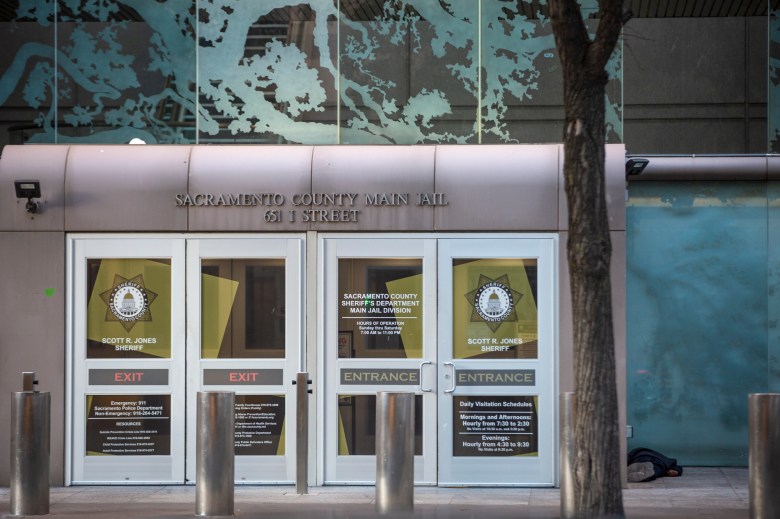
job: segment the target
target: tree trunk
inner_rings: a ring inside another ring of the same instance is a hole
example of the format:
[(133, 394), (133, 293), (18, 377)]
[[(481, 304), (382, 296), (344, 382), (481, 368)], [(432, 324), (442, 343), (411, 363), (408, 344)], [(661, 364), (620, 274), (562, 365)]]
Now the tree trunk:
[(569, 219), (568, 262), (570, 272), (573, 320), (575, 392), (577, 416), (575, 435), (576, 456), (574, 466), (576, 512), (580, 518), (624, 518), (620, 473), (620, 446), (610, 279), (611, 248), (605, 191), (605, 89), (608, 77), (605, 68), (622, 26), (622, 2), (615, 0), (602, 2), (601, 20), (595, 40), (590, 40), (575, 0), (550, 0), (550, 13), (563, 70), (565, 119), (564, 142), (564, 173)]

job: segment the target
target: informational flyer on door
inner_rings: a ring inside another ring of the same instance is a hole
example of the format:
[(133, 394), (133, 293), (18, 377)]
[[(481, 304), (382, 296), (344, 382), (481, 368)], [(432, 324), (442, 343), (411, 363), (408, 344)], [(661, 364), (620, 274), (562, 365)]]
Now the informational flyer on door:
[(453, 259), (453, 357), (457, 359), (538, 359), (537, 272), (537, 260), (533, 258), (488, 258), (484, 259)]
[(267, 395), (235, 395), (235, 454), (250, 456), (269, 456), (285, 454), (284, 430), (285, 414), (285, 396)]
[(361, 259), (341, 258), (339, 262), (339, 358), (418, 358), (422, 357), (423, 279), (421, 272), (421, 260), (381, 258)]
[(454, 396), (453, 401), (453, 456), (538, 456), (538, 396), (481, 396)]
[(87, 322), (87, 341), (86, 348), (87, 358), (171, 358), (171, 260), (155, 259), (129, 258), (125, 259), (88, 259), (87, 264), (87, 291), (88, 295)]
[(170, 455), (171, 438), (170, 427), (170, 395), (87, 395), (86, 400), (87, 411), (86, 416), (86, 452), (88, 456), (111, 455)]

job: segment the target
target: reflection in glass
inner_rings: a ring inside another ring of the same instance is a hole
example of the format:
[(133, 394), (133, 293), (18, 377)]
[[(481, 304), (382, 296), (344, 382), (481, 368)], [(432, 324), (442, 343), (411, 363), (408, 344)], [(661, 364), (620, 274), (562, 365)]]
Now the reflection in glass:
[(537, 260), (526, 258), (494, 259), (453, 259), (453, 359), (533, 359), (538, 358), (537, 270)]
[(337, 74), (335, 60), (329, 49), (329, 39), (334, 38), (336, 8), (332, 1), (290, 3), (253, 1), (215, 0), (199, 4), (199, 45), (198, 66), (201, 115), (199, 142), (225, 143), (282, 144), (286, 143), (333, 144), (337, 142), (335, 87)]
[(285, 358), (285, 272), (284, 259), (203, 259), (202, 263), (201, 292), (201, 358)]
[(768, 138), (767, 150), (771, 153), (780, 153), (780, 5), (773, 3), (769, 10), (768, 22), (769, 26), (768, 35), (768, 52), (767, 113), (768, 118), (767, 122)]
[[(339, 442), (338, 455), (376, 455), (376, 395), (340, 395), (338, 396), (339, 406)], [(422, 395), (416, 395), (414, 404), (415, 408), (415, 444), (414, 451), (415, 455), (422, 455), (422, 440), (423, 402)]]
[[(149, 143), (232, 143), (381, 144), (547, 142), (561, 139), (561, 76), (545, 3), (526, 0), (274, 0), (214, 0), (76, 1), (26, 0), (11, 2), (0, 14), (4, 38), (0, 66), (0, 106), (16, 114), (10, 142), (93, 142), (123, 144), (137, 137)], [(622, 52), (620, 43), (607, 67), (606, 121), (608, 142), (622, 141)], [(590, 31), (596, 31), (598, 0), (580, 0)], [(773, 24), (770, 28), (770, 45), (777, 40)], [(770, 133), (778, 127), (770, 121)]]
[(124, 259), (87, 259), (87, 335), (86, 358), (171, 358), (171, 261), (167, 259), (128, 258)]
[(195, 82), (195, 27), (191, 17), (194, 12), (194, 0), (175, 2), (138, 2), (133, 9), (128, 3), (112, 2), (58, 2), (57, 39), (57, 104), (41, 123), (46, 133), (54, 133), (54, 141), (127, 143), (135, 137), (149, 143), (171, 144), (193, 142), (195, 137), (195, 99), (193, 91)]
[(399, 259), (377, 258), (364, 259), (340, 258), (339, 263), (339, 358), (421, 358), (423, 321), (422, 308), (422, 259)]
[(387, 144), (410, 144), (430, 142), (477, 143), (478, 37), (479, 2), (471, 0), (387, 2), (363, 2), (356, 0), (340, 1), (339, 48), (341, 118), (339, 122), (341, 142), (348, 144), (382, 143)]

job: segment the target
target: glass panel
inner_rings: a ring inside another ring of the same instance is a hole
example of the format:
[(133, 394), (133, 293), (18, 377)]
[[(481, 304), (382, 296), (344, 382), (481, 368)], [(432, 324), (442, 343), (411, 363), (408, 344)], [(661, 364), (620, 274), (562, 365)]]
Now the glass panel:
[(340, 127), (340, 143), (353, 144), (381, 143), (385, 144), (450, 143), (477, 143), (477, 135), (479, 3), (472, 0), (451, 0), (440, 2), (425, 0), (369, 2), (358, 0), (342, 0), (340, 22), (340, 96), (341, 108)]
[(768, 20), (769, 25), (768, 60), (767, 104), (768, 148), (769, 153), (780, 153), (780, 6), (776, 6), (770, 9)]
[(216, 0), (199, 4), (199, 90), (201, 107), (200, 142), (241, 143), (287, 143), (332, 144), (337, 142), (335, 99), (336, 57), (331, 45), (336, 39), (335, 32), (337, 11), (332, 1), (304, 2), (276, 8), (281, 2)]
[[(376, 395), (340, 395), (338, 396), (339, 406), (339, 455), (376, 455)], [(423, 404), (422, 395), (415, 395), (415, 455), (422, 455), (422, 440)]]
[(133, 258), (129, 259), (87, 259), (87, 291), (88, 297), (86, 358), (144, 358), (148, 357), (171, 358), (171, 260)]
[(132, 9), (129, 4), (112, 1), (82, 1), (58, 2), (58, 63), (57, 94), (59, 127), (55, 129), (50, 123), (45, 127), (47, 132), (56, 132), (55, 139), (61, 142), (127, 143), (136, 137), (147, 143), (185, 143), (194, 141), (195, 101), (193, 91), (195, 80), (194, 0), (159, 2), (134, 2)]
[(283, 456), (285, 452), (284, 432), (285, 428), (285, 395), (235, 395), (235, 455), (272, 456), (276, 455)]
[(453, 456), (489, 456), (493, 457), (514, 456), (538, 456), (538, 396), (487, 396), (454, 396), (452, 404), (453, 420)]
[(0, 144), (55, 143), (54, 126), (56, 119), (54, 98), (55, 94), (55, 3), (49, 0), (28, 0), (21, 2), (5, 2), (9, 17), (0, 17), (0, 31), (3, 50), (0, 54), (0, 105), (3, 109), (2, 128), (8, 131), (8, 137), (0, 136)]
[(499, 259), (453, 259), (453, 359), (534, 359), (538, 357), (537, 272), (537, 263), (536, 259), (503, 258)]
[(201, 292), (201, 355), (203, 359), (224, 358), (285, 358), (285, 259), (203, 259), (202, 263)]
[(747, 394), (767, 391), (767, 343), (768, 315), (775, 320), (777, 313), (767, 313), (767, 210), (764, 184), (759, 182), (639, 182), (631, 184), (627, 216), (627, 361), (628, 423), (633, 425), (634, 437), (629, 440), (629, 448), (648, 446), (678, 458), (683, 465), (747, 465)]
[(171, 395), (157, 395), (86, 395), (86, 422), (85, 449), (87, 456), (124, 455), (170, 455), (171, 439), (170, 423), (171, 415)]
[(421, 358), (423, 349), (422, 280), (422, 259), (389, 259), (385, 258), (357, 259), (341, 259), (339, 261), (339, 358)]
[(768, 255), (767, 281), (768, 297), (767, 311), (768, 317), (768, 372), (769, 378), (766, 390), (770, 392), (780, 392), (780, 182), (767, 182), (768, 215), (768, 241), (767, 245)]
[[(540, 142), (559, 142), (563, 133), (563, 113), (562, 108), (563, 90), (561, 70), (546, 2), (532, 2), (528, 0), (482, 0), (481, 25), (481, 143)], [(622, 113), (622, 39), (607, 66), (609, 77), (605, 98), (606, 138), (608, 143), (621, 143), (623, 134)], [(587, 19), (597, 14), (598, 6), (596, 0), (581, 0), (580, 5), (592, 36), (595, 32), (598, 20)]]
[[(221, 143), (390, 144), (560, 141), (561, 129), (561, 79), (545, 4), (528, 0), (375, 0), (311, 0), (298, 2), (161, 0), (144, 2), (23, 0), (15, 3), (0, 21), (6, 29), (0, 66), (0, 107), (18, 109), (9, 142), (82, 142), (125, 143), (136, 137), (150, 143)], [(607, 110), (607, 142), (622, 142), (622, 48), (620, 44), (608, 67)], [(596, 0), (582, 0), (586, 18), (595, 15)], [(598, 19), (587, 19), (588, 26), (594, 31)], [(53, 28), (57, 5), (57, 42)]]

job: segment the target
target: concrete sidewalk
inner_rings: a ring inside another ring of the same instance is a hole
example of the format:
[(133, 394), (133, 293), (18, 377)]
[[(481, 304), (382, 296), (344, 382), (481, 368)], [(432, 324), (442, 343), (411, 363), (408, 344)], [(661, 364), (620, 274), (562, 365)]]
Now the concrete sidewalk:
[[(659, 479), (653, 482), (630, 484), (623, 494), (627, 517), (641, 519), (659, 518), (690, 519), (699, 518), (748, 519), (748, 470), (744, 468), (695, 468), (686, 468), (683, 477)], [(50, 516), (63, 519), (92, 518), (166, 519), (195, 517), (195, 488), (190, 486), (78, 486), (52, 488), (50, 494)], [(454, 488), (416, 487), (414, 512), (400, 517), (435, 519), (443, 518), (514, 519), (530, 518), (551, 519), (560, 517), (559, 489), (499, 488)], [(292, 486), (237, 486), (235, 492), (235, 515), (239, 518), (375, 518), (375, 487), (311, 487), (307, 495), (298, 495)], [(0, 516), (9, 518), (9, 488), (0, 488)]]

